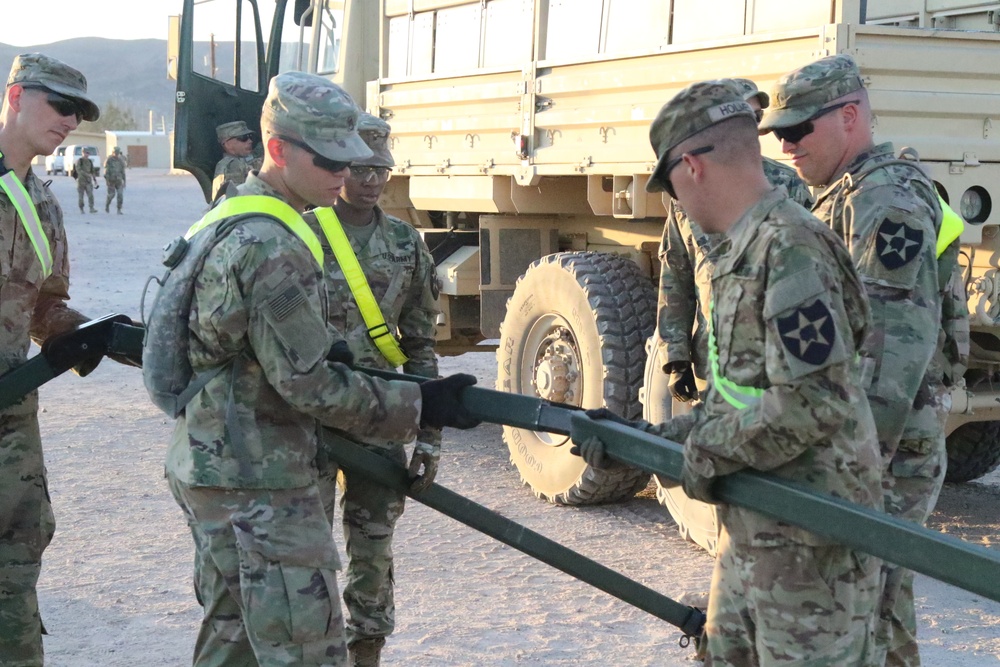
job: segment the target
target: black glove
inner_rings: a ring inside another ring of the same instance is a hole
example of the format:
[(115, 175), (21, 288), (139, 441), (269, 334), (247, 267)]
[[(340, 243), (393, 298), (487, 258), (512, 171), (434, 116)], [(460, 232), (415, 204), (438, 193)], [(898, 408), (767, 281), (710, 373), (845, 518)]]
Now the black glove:
[(641, 428), (638, 422), (626, 419), (614, 413), (605, 407), (592, 409), (585, 410), (586, 416), (593, 420), (604, 420), (611, 421), (616, 423), (634, 428)]
[(354, 356), (348, 346), (347, 342), (343, 340), (339, 340), (332, 345), (326, 356), (326, 361), (341, 363), (353, 368)]
[(669, 390), (673, 398), (680, 402), (687, 402), (698, 398), (698, 391), (692, 365), (688, 362), (672, 362), (668, 367), (669, 376), (668, 385)]
[(592, 467), (598, 469), (605, 469), (610, 467), (612, 461), (605, 455), (605, 447), (602, 441), (594, 435), (581, 443), (574, 443), (569, 453), (582, 457), (587, 464)]
[[(691, 446), (686, 447), (682, 472), (682, 488), (686, 495), (690, 498), (714, 505), (719, 502), (711, 491), (717, 476), (705, 476), (705, 461), (701, 459), (701, 466), (695, 462), (700, 458)], [(714, 474), (714, 466), (709, 466)]]
[(421, 428), (427, 427), (442, 428), (446, 426), (461, 429), (469, 429), (477, 426), (482, 422), (470, 414), (460, 401), (461, 391), (466, 387), (477, 384), (477, 378), (468, 374), (455, 374), (445, 378), (427, 381), (420, 384), (422, 399), (422, 409), (420, 421)]

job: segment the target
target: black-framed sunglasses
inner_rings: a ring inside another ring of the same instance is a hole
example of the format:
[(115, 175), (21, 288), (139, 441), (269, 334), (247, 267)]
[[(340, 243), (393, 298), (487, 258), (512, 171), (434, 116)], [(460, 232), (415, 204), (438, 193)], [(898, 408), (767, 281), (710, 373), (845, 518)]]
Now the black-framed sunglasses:
[(389, 180), (391, 173), (391, 168), (383, 166), (355, 165), (351, 165), (350, 169), (352, 177), (365, 183), (374, 180), (376, 181)]
[(42, 86), (22, 86), (24, 89), (45, 92), (48, 105), (62, 117), (75, 116), (78, 122), (82, 121), (84, 111), (80, 104), (74, 99), (52, 91)]
[(338, 173), (346, 169), (350, 166), (350, 162), (344, 161), (335, 161), (321, 155), (302, 141), (283, 135), (274, 135), (279, 139), (295, 146), (307, 152), (313, 156), (313, 162), (315, 166), (332, 173)]
[(242, 135), (234, 137), (232, 138), (242, 142), (251, 141), (253, 138), (253, 134), (244, 134), (246, 135)]
[(851, 104), (859, 104), (860, 100), (851, 100), (822, 108), (815, 114), (807, 120), (801, 123), (792, 126), (781, 128), (775, 128), (772, 130), (775, 136), (780, 140), (795, 144), (799, 143), (804, 137), (814, 132), (815, 128), (813, 121), (836, 110)]
[(663, 180), (664, 188), (671, 198), (678, 199), (675, 193), (669, 177), (670, 172), (680, 164), (683, 160), (684, 155), (694, 156), (704, 154), (714, 150), (714, 144), (701, 147), (683, 152), (677, 157), (667, 162), (665, 166), (661, 177)]
[(764, 111), (763, 109), (756, 109), (754, 112), (756, 122), (759, 124), (762, 120), (763, 119)]

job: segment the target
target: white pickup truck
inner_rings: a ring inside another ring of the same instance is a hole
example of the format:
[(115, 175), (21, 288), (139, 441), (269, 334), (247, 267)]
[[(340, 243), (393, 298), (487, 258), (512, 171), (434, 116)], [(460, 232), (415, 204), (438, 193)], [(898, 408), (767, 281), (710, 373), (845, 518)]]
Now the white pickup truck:
[(82, 155), (84, 149), (90, 149), (90, 159), (95, 168), (95, 176), (99, 176), (102, 163), (98, 147), (91, 145), (77, 144), (57, 147), (53, 153), (45, 158), (45, 168), (48, 175), (56, 174), (73, 175), (73, 166)]

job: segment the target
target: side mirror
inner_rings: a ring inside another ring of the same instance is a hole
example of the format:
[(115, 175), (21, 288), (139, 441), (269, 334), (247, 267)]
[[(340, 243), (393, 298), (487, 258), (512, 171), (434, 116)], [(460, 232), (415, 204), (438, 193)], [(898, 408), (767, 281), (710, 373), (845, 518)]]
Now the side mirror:
[(312, 13), (311, 8), (312, 4), (312, 0), (295, 0), (295, 5), (293, 17), (295, 24), (304, 27), (312, 26)]

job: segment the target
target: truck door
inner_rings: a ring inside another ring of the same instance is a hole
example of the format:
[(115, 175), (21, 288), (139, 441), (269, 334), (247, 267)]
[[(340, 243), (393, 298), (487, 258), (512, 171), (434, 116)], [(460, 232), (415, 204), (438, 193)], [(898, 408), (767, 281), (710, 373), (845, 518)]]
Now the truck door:
[[(208, 202), (216, 163), (223, 157), (215, 132), (216, 125), (241, 119), (260, 137), (260, 111), (267, 93), (268, 82), (279, 70), (279, 62), (283, 62), (285, 69), (301, 68), (305, 65), (302, 53), (303, 31), (295, 29), (294, 21), (310, 13), (310, 0), (296, 0), (287, 20), (293, 28), (286, 26), (286, 6), (293, 4), (291, 0), (184, 0), (182, 14), (170, 39), (176, 46), (176, 53), (170, 54), (176, 64), (174, 167), (189, 171), (197, 178)], [(291, 42), (282, 43), (283, 30)]]

